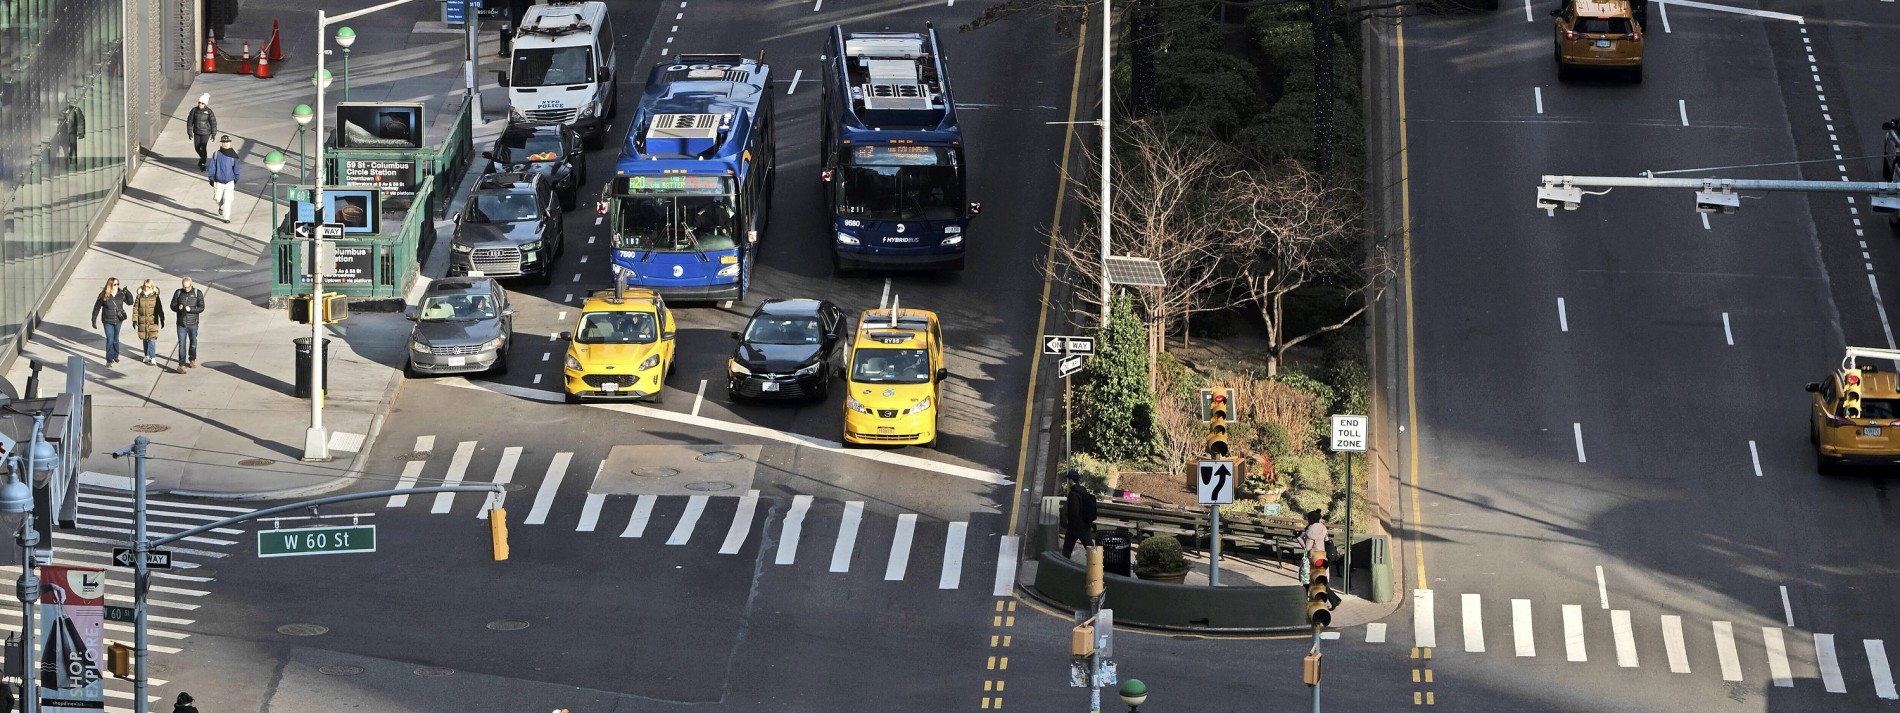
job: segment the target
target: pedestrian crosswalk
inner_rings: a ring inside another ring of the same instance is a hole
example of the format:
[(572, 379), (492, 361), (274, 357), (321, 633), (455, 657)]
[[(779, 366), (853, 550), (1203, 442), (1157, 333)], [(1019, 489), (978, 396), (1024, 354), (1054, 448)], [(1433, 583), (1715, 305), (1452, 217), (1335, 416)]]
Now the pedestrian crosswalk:
[[(1754, 626), (1721, 619), (1689, 625), (1681, 615), (1661, 614), (1652, 620), (1627, 610), (1567, 603), (1540, 607), (1530, 599), (1512, 598), (1502, 606), (1478, 593), (1462, 593), (1457, 597), (1458, 648), (1469, 654), (1506, 655), (1506, 651), (1488, 649), (1490, 627), (1508, 620), (1509, 655), (1522, 658), (1560, 655), (1565, 662), (1591, 664), (1592, 640), (1599, 655), (1606, 650), (1614, 654), (1605, 662), (1626, 670), (1657, 666), (1677, 675), (1712, 674), (1727, 682), (1766, 681), (1773, 687), (1792, 688), (1813, 678), (1826, 693), (1850, 693), (1850, 681), (1871, 682), (1872, 694), (1881, 699), (1900, 700), (1882, 639), (1862, 639), (1860, 648), (1838, 645), (1834, 633), (1806, 632), (1787, 626)], [(1412, 592), (1413, 647), (1437, 648), (1436, 591), (1420, 589)], [(1365, 641), (1383, 644), (1388, 638), (1385, 624), (1367, 625)], [(1556, 648), (1539, 647), (1539, 638), (1557, 635)], [(1662, 657), (1655, 657), (1655, 639), (1660, 638)]]
[[(607, 461), (585, 462), (570, 450), (535, 456), (521, 447), (485, 448), (477, 441), (455, 441), (444, 464), (436, 452), (436, 436), (416, 436), (411, 458), (404, 463), (397, 488), (447, 484), (491, 483), (510, 486), (510, 498), (526, 495), (529, 502), (521, 526), (570, 528), (576, 533), (599, 533), (627, 540), (656, 541), (666, 547), (701, 548), (719, 555), (738, 555), (754, 547), (766, 548), (773, 566), (804, 566), (844, 575), (856, 569), (886, 581), (934, 581), (938, 590), (957, 590), (965, 585), (966, 550), (977, 537), (968, 520), (934, 520), (909, 512), (869, 514), (864, 500), (827, 500), (799, 494), (788, 499), (765, 497), (758, 489), (733, 490), (733, 495), (616, 494), (597, 491)], [(440, 492), (427, 500), (426, 514), (488, 517), (493, 495)], [(384, 510), (423, 512), (422, 502), (412, 503), (410, 495), (394, 495), (384, 503)], [(876, 538), (875, 552), (859, 546), (866, 536)], [(1005, 581), (1004, 568), (1011, 565), (999, 558), (997, 581)], [(941, 559), (926, 563), (917, 557), (940, 552)], [(881, 545), (889, 534), (888, 550)]]
[[(171, 570), (153, 570), (147, 599), (148, 645), (152, 663), (162, 665), (164, 658), (185, 653), (193, 636), (188, 630), (197, 620), (202, 603), (216, 577), (207, 574), (206, 563), (227, 557), (232, 540), (211, 536), (242, 534), (239, 530), (220, 528), (201, 536), (184, 538), (185, 545), (166, 547), (173, 555)], [(110, 606), (131, 608), (135, 603), (132, 570), (111, 566), (112, 547), (129, 545), (134, 522), (133, 499), (121, 495), (82, 489), (78, 495), (77, 530), (55, 530), (52, 545), (54, 563), (107, 569), (105, 602)], [(244, 512), (247, 508), (147, 499), (148, 532), (155, 537), (175, 533)], [(104, 692), (106, 711), (127, 712), (133, 710), (133, 682), (107, 676)], [(132, 645), (136, 627), (130, 623), (109, 621), (104, 624), (105, 642)], [(0, 607), (0, 626), (17, 630), (24, 621), (18, 607)], [(148, 703), (158, 703), (171, 680), (148, 677)], [(0, 566), (0, 577), (17, 578), (22, 570), (16, 565)]]

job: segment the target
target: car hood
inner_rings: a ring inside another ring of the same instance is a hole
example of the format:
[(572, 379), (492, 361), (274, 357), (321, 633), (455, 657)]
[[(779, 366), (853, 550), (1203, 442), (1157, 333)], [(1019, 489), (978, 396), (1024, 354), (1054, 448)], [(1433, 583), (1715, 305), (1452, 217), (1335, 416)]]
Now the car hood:
[(663, 342), (657, 342), (646, 344), (597, 344), (571, 343), (568, 353), (581, 363), (583, 370), (592, 372), (609, 371), (615, 373), (635, 373), (640, 363), (652, 355), (660, 353)]
[(853, 382), (849, 384), (848, 392), (851, 398), (870, 409), (906, 409), (933, 393), (933, 385), (928, 383), (920, 384), (882, 384)]
[(506, 163), (499, 161), (493, 162), (497, 169), (513, 172), (535, 173), (550, 181), (554, 181), (565, 176), (567, 164), (563, 161), (522, 162)]
[(435, 346), (448, 346), (468, 344), (479, 344), (496, 338), (502, 335), (500, 319), (467, 321), (434, 321), (418, 322), (413, 331), (412, 340)]
[(454, 240), (463, 244), (476, 247), (492, 245), (506, 247), (536, 240), (540, 237), (536, 220), (499, 223), (463, 223), (458, 226)]
[(762, 371), (779, 373), (788, 372), (807, 365), (818, 358), (822, 345), (802, 345), (756, 344), (742, 342), (735, 351), (733, 358), (741, 365), (756, 372)]

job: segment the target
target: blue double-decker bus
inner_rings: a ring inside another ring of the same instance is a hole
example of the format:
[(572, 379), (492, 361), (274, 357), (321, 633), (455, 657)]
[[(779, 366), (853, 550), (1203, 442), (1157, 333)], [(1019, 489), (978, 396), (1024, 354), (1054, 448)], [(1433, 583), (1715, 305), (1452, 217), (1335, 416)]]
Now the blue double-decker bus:
[(766, 226), (774, 172), (773, 106), (768, 65), (736, 55), (687, 54), (653, 67), (612, 180), (602, 189), (600, 207), (611, 236), (613, 271), (626, 285), (651, 289), (671, 300), (729, 302), (746, 297), (759, 238)]
[(943, 52), (936, 30), (927, 26), (925, 33), (885, 32), (847, 32), (834, 25), (825, 52), (822, 168), (827, 206), (833, 222), (831, 239), (835, 267), (841, 272), (864, 268), (932, 270), (961, 270), (964, 264), (968, 223), (981, 206), (966, 201), (968, 171), (963, 134), (958, 124)]

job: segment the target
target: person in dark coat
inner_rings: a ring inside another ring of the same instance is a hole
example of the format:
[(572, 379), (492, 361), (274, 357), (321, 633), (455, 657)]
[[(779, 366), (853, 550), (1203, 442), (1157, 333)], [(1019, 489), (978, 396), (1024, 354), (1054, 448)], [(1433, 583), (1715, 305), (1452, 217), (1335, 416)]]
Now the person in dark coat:
[(1081, 482), (1078, 472), (1071, 468), (1065, 475), (1067, 486), (1064, 508), (1065, 531), (1063, 549), (1064, 557), (1070, 557), (1076, 542), (1080, 540), (1086, 548), (1095, 546), (1094, 525), (1097, 515), (1097, 507), (1094, 495)]
[(198, 169), (203, 170), (207, 169), (208, 158), (207, 147), (213, 136), (217, 134), (218, 122), (214, 111), (208, 105), (209, 93), (202, 93), (196, 105), (189, 113), (186, 120), (188, 132), (192, 139), (198, 156)]
[(195, 701), (189, 693), (181, 692), (177, 697), (174, 704), (173, 713), (199, 713), (198, 709), (194, 706)]
[(198, 328), (201, 315), (205, 307), (205, 293), (194, 285), (190, 277), (181, 279), (181, 288), (174, 291), (170, 301), (170, 307), (176, 316), (174, 321), (178, 342), (178, 373), (182, 374), (198, 364)]
[(99, 328), (103, 321), (104, 326), (106, 366), (114, 366), (119, 359), (120, 329), (127, 316), (125, 307), (133, 304), (133, 298), (129, 290), (121, 285), (115, 277), (111, 277), (97, 296), (91, 314), (91, 320), (93, 328)]

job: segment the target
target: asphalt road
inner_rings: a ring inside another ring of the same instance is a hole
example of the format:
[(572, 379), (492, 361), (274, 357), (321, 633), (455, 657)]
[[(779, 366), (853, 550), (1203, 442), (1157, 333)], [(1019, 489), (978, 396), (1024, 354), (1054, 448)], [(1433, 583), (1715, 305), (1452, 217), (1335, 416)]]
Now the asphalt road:
[[(1890, 90), (1895, 70), (1879, 63), (1897, 15), (1891, 4), (1845, 2), (1776, 3), (1772, 9), (1801, 19), (1651, 3), (1644, 83), (1602, 78), (1558, 83), (1550, 57), (1548, 4), (1507, 4), (1486, 16), (1423, 19), (1406, 23), (1415, 391), (1399, 395), (1402, 451), (1416, 437), (1415, 480), (1402, 468), (1406, 580), (1430, 591), (1394, 620), (1394, 638), (1434, 651), (1434, 681), (1390, 680), (1390, 706), (1433, 692), (1439, 706), (1484, 707), (1506, 701), (1519, 710), (1870, 710), (1895, 695), (1884, 643), (1898, 638), (1893, 603), (1900, 590), (1885, 547), (1899, 518), (1882, 476), (1817, 477), (1807, 435), (1805, 385), (1837, 363), (1843, 343), (1886, 347), (1899, 274), (1885, 221), (1842, 196), (1780, 193), (1745, 197), (1740, 213), (1700, 219), (1687, 192), (1616, 190), (1552, 216), (1531, 207), (1542, 174), (1631, 175), (1644, 171), (1841, 158), (1812, 164), (1719, 171), (1725, 177), (1871, 180), (1880, 122), (1900, 112)], [(1887, 289), (1878, 304), (1869, 277)]]

